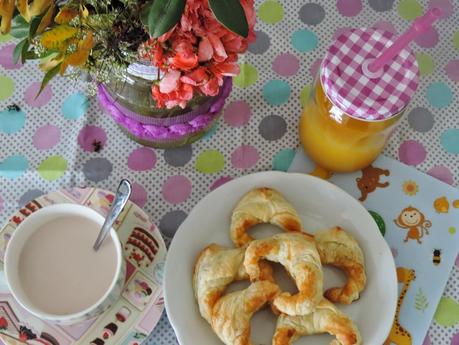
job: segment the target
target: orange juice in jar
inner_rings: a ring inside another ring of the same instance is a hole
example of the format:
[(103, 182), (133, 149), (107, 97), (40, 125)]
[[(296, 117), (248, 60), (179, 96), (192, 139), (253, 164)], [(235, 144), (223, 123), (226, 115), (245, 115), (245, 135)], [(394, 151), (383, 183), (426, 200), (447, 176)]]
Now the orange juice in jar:
[(405, 48), (390, 62), (374, 73), (369, 70), (368, 65), (385, 49), (395, 41), (391, 32), (373, 29), (357, 29), (340, 35), (328, 50), (319, 70), (319, 74), (314, 83), (304, 108), (299, 127), (300, 140), (307, 154), (321, 169), (332, 172), (351, 172), (367, 167), (377, 158), (395, 127), (402, 117), (405, 109), (417, 87), (419, 76), (418, 68), (414, 54), (409, 48)]

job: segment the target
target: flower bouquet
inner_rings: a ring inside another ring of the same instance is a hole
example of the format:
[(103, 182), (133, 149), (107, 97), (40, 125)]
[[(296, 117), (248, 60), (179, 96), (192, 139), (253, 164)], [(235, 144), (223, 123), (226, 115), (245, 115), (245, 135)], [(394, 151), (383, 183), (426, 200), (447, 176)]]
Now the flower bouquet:
[(179, 146), (197, 140), (213, 126), (223, 105), (231, 90), (233, 77), (239, 74), (238, 55), (245, 52), (249, 43), (254, 40), (255, 14), (253, 0), (69, 0), (65, 1), (47, 0), (0, 0), (1, 34), (9, 33), (20, 40), (13, 52), (14, 61), (40, 60), (39, 66), (44, 72), (40, 93), (52, 78), (58, 75), (79, 79), (84, 75), (89, 75), (88, 92), (97, 93), (101, 106), (122, 128), (132, 138), (144, 144), (159, 147)]

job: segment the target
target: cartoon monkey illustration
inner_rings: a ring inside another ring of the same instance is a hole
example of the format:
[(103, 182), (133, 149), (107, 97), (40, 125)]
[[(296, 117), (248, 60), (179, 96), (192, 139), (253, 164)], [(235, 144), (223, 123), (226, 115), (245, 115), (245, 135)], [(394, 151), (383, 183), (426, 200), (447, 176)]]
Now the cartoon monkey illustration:
[(401, 212), (397, 219), (394, 219), (395, 224), (399, 227), (403, 229), (407, 229), (407, 235), (403, 242), (407, 242), (410, 239), (416, 240), (420, 244), (422, 243), (421, 239), (424, 235), (424, 232), (427, 236), (429, 233), (428, 229), (432, 226), (431, 220), (426, 220), (424, 214), (417, 209), (411, 206), (409, 206), (401, 211)]

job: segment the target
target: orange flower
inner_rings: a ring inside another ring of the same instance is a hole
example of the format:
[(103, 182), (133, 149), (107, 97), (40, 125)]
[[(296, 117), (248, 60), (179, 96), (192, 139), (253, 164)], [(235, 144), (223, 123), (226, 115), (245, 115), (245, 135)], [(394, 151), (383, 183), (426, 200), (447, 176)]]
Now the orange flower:
[(174, 54), (173, 57), (169, 58), (169, 64), (176, 69), (183, 70), (188, 70), (192, 69), (198, 65), (198, 58), (197, 54), (195, 54), (193, 46), (190, 42), (186, 41), (181, 41), (177, 43), (175, 41), (173, 45), (173, 50)]

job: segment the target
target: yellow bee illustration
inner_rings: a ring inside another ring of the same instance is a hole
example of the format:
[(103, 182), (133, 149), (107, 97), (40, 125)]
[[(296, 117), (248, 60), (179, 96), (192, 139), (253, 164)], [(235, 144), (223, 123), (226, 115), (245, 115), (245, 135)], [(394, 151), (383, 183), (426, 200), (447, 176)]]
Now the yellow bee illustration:
[(433, 257), (432, 261), (434, 265), (438, 266), (441, 262), (441, 250), (439, 249), (434, 249), (433, 253)]

